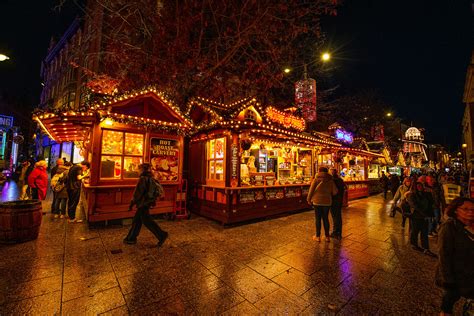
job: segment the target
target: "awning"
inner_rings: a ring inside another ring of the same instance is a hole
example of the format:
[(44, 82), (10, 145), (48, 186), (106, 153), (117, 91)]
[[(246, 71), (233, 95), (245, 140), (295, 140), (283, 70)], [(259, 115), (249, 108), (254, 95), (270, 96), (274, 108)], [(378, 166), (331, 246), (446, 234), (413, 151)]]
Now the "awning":
[(33, 119), (38, 122), (43, 131), (53, 140), (57, 142), (62, 142), (83, 141), (88, 136), (96, 117), (93, 112), (78, 112), (70, 111), (68, 112), (64, 112), (60, 114), (52, 113), (39, 113), (33, 115)]

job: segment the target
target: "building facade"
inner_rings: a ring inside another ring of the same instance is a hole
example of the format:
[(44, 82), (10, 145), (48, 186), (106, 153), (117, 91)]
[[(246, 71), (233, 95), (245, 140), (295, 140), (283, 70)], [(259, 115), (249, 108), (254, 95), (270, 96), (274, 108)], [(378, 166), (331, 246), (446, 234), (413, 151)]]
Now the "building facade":
[(469, 65), (467, 69), (466, 78), (464, 89), (463, 102), (465, 106), (464, 114), (462, 122), (462, 147), (464, 159), (466, 164), (470, 169), (471, 166), (471, 160), (474, 160), (474, 137), (473, 133), (474, 115), (474, 51), (473, 49), (471, 60)]

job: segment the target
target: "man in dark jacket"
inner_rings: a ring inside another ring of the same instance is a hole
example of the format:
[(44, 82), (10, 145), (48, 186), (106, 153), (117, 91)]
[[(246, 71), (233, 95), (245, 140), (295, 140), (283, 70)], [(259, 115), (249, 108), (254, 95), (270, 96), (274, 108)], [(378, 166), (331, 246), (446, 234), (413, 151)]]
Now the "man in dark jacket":
[(130, 212), (135, 204), (137, 208), (130, 230), (124, 241), (125, 244), (135, 244), (143, 223), (155, 236), (159, 240), (158, 247), (162, 246), (169, 234), (161, 229), (152, 218), (149, 212), (151, 206), (154, 205), (155, 201), (151, 201), (148, 193), (154, 180), (153, 175), (150, 171), (151, 167), (149, 163), (139, 165), (140, 177), (134, 192), (133, 197), (129, 208)]
[(335, 184), (337, 188), (337, 195), (333, 196), (331, 208), (331, 215), (333, 219), (333, 231), (331, 236), (338, 239), (342, 238), (342, 209), (343, 201), (345, 190), (345, 185), (343, 179), (339, 177), (339, 175), (336, 169), (331, 169), (331, 173)]
[(66, 182), (66, 186), (68, 198), (68, 218), (69, 216), (68, 222), (76, 223), (76, 209), (79, 202), (82, 182), (82, 172), (83, 168), (82, 165), (89, 165), (89, 163), (84, 160), (81, 164), (77, 164), (71, 167), (69, 170)]
[(389, 178), (390, 182), (390, 190), (392, 194), (392, 196), (394, 196), (398, 189), (400, 185), (400, 180), (397, 174), (391, 174)]

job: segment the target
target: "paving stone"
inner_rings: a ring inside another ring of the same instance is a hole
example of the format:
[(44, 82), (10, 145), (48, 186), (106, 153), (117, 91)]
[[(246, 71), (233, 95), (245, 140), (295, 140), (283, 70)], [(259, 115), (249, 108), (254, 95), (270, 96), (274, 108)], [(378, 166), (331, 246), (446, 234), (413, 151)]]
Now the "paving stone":
[[(224, 228), (217, 223), (198, 216), (188, 220), (172, 222), (160, 221), (160, 225), (171, 234), (163, 248), (157, 249), (155, 237), (144, 228), (136, 245), (123, 245), (122, 240), (129, 228), (116, 226), (90, 229), (87, 225), (72, 225), (45, 215), (38, 240), (15, 245), (0, 245), (0, 270), (8, 273), (0, 273), (0, 315), (46, 315), (59, 314), (61, 307), (64, 315), (96, 314), (117, 315), (137, 314), (142, 315), (256, 315), (266, 314), (335, 315), (367, 315), (380, 314), (435, 315), (443, 293), (432, 284), (436, 260), (411, 250), (408, 235), (408, 227), (401, 229), (399, 216), (392, 218), (388, 217), (385, 202), (378, 196), (350, 202), (351, 207), (343, 210), (343, 240), (315, 243), (311, 238), (314, 233), (314, 211), (306, 212)], [(431, 250), (436, 251), (436, 239), (430, 239)], [(460, 314), (462, 303), (456, 303), (455, 314)]]
[(113, 288), (102, 291), (65, 302), (62, 305), (62, 313), (65, 315), (85, 315), (98, 314), (106, 312), (117, 308), (126, 304), (122, 293), (118, 287)]

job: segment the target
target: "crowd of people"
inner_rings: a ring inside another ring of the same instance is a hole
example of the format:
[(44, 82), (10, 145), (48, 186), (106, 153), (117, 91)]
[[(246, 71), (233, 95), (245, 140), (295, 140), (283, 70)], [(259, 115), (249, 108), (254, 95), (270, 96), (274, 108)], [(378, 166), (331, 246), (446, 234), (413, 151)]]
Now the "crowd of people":
[[(440, 308), (442, 316), (452, 314), (454, 304), (462, 297), (468, 298), (463, 311), (472, 311), (472, 301), (474, 294), (474, 201), (468, 197), (462, 197), (468, 195), (466, 175), (461, 173), (455, 174), (441, 173), (415, 174), (402, 178), (395, 174), (387, 175), (383, 171), (380, 181), (383, 191), (383, 198), (387, 199), (389, 190), (394, 198), (389, 216), (393, 217), (400, 212), (402, 216), (402, 228), (409, 221), (410, 244), (413, 250), (438, 259), (435, 282), (439, 286), (445, 290)], [(332, 170), (330, 175), (327, 168), (321, 167), (312, 182), (307, 198), (308, 203), (315, 209), (316, 233), (312, 240), (321, 242), (321, 221), (324, 227), (325, 239), (328, 243), (331, 236), (342, 238), (342, 224), (341, 211), (345, 188), (344, 182), (338, 175), (337, 170)], [(430, 250), (429, 238), (438, 238), (438, 256)], [(333, 219), (333, 231), (330, 236), (329, 212)]]
[[(67, 218), (68, 222), (73, 223), (82, 223), (86, 218), (87, 205), (83, 188), (83, 184), (88, 183), (90, 175), (90, 166), (89, 162), (85, 161), (75, 165), (61, 157), (51, 169), (49, 176), (47, 169), (48, 165), (46, 161), (41, 159), (37, 161), (30, 159), (23, 161), (15, 170), (14, 175), (20, 189), (20, 200), (37, 199), (41, 201), (45, 201), (47, 196), (48, 190), (51, 190), (53, 197), (51, 205), (51, 212), (54, 218)], [(46, 213), (45, 203), (43, 203), (43, 214)]]

